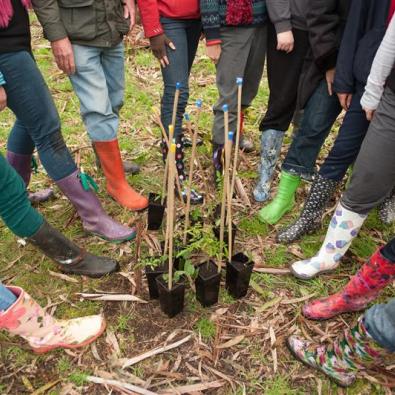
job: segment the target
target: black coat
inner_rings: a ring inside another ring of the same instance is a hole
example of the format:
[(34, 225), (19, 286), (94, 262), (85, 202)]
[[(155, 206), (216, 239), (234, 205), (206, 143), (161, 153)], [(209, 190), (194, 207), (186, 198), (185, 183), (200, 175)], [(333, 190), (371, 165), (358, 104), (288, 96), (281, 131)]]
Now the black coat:
[(346, 22), (351, 0), (310, 0), (309, 9), (307, 16), (307, 20), (310, 44), (310, 49), (307, 54), (302, 73), (300, 79), (298, 93), (298, 108), (303, 109), (309, 99), (319, 84), (325, 76), (326, 72), (336, 66), (337, 59)]
[(334, 85), (334, 90), (339, 93), (353, 93), (357, 91), (362, 91), (367, 81), (375, 55), (378, 49), (386, 31), (390, 4), (390, 0), (352, 0), (348, 19), (346, 25), (343, 38), (339, 52), (336, 68), (336, 73)]

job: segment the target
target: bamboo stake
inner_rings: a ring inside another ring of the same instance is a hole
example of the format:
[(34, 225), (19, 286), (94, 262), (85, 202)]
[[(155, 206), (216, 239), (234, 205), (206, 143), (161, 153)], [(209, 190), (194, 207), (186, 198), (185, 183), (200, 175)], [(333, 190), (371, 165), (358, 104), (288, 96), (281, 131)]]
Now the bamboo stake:
[(235, 150), (233, 170), (232, 174), (231, 187), (231, 196), (233, 196), (236, 176), (237, 176), (238, 166), (238, 158), (239, 148), (241, 129), (241, 124), (242, 98), (243, 78), (237, 78), (236, 80), (236, 84), (238, 88), (238, 92), (237, 115), (237, 128), (236, 137)]
[(229, 120), (228, 105), (224, 104), (222, 108), (224, 115), (224, 140), (225, 160), (225, 164), (223, 184), (222, 199), (221, 206), (220, 229), (220, 258), (218, 262), (218, 272), (220, 273), (222, 266), (224, 239), (225, 214), (227, 189), (227, 185), (226, 179), (229, 175), (229, 156), (227, 150), (228, 144), (229, 124)]
[[(166, 190), (167, 201), (166, 214), (166, 223), (165, 244), (163, 254), (166, 255), (168, 247), (169, 235), (169, 223), (168, 219), (169, 213), (169, 187), (170, 183), (169, 176), (170, 169), (169, 171), (170, 156), (170, 152), (169, 140), (166, 141), (168, 147), (168, 151), (167, 156), (165, 170), (165, 181), (166, 179), (168, 184), (164, 183), (163, 194), (164, 197), (165, 193)], [(174, 129), (173, 125), (169, 125), (169, 136), (171, 139), (170, 141), (173, 141)], [(162, 203), (163, 205), (163, 201), (162, 199)], [(173, 188), (174, 190), (174, 185)]]
[(172, 124), (175, 130), (176, 118), (177, 112), (179, 100), (180, 94), (181, 83), (179, 82), (176, 83), (176, 88), (175, 97), (173, 105)]
[[(192, 142), (192, 149), (189, 168), (189, 174), (187, 186), (187, 202), (185, 216), (185, 224), (183, 240), (183, 244), (186, 245), (187, 239), (187, 232), (189, 227), (190, 219), (191, 194), (191, 190), (194, 167), (196, 152), (196, 146), (198, 130), (197, 124), (193, 133)], [(191, 135), (192, 128), (189, 114), (185, 114), (185, 118), (188, 130)], [(198, 100), (196, 103), (198, 110), (197, 122), (198, 122), (201, 110), (202, 105), (202, 101)]]
[[(168, 210), (169, 232), (169, 274), (168, 287), (170, 291), (172, 289), (173, 263), (173, 247), (174, 225), (174, 208), (175, 210), (174, 201), (174, 186), (175, 170), (175, 166), (169, 166), (169, 179), (168, 202), (168, 206), (169, 212)], [(176, 146), (173, 142), (170, 146), (169, 152), (170, 152), (169, 157), (170, 161), (175, 161), (175, 156)]]
[(226, 178), (227, 201), (227, 210), (228, 232), (228, 259), (230, 262), (232, 255), (232, 241), (233, 243), (232, 236), (232, 198), (230, 182), (229, 177), (229, 171), (232, 154), (232, 145), (234, 136), (234, 132), (229, 132), (228, 137), (227, 145), (228, 155), (228, 160), (229, 162), (227, 172), (228, 170), (228, 174)]

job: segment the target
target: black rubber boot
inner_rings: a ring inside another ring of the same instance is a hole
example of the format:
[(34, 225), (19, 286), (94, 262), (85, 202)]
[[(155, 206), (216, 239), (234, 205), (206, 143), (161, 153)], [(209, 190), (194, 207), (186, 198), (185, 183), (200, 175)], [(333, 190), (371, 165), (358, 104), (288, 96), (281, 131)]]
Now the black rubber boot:
[(219, 182), (223, 175), (223, 171), (224, 159), (223, 157), (224, 153), (224, 146), (213, 142), (212, 145), (212, 154), (213, 172), (213, 176), (215, 185), (218, 189)]
[(317, 175), (314, 180), (300, 216), (294, 223), (280, 231), (277, 235), (277, 241), (286, 244), (291, 243), (301, 238), (302, 236), (313, 232), (321, 226), (322, 216), (327, 205), (335, 193), (340, 182), (324, 178), (318, 174)]
[(74, 243), (68, 239), (60, 232), (44, 221), (43, 225), (39, 229), (36, 234), (27, 239), (32, 244), (39, 248), (44, 254), (55, 261), (63, 272), (69, 274), (85, 275), (94, 278), (98, 278), (111, 273), (115, 272), (119, 270), (119, 264), (114, 260), (109, 258), (96, 256), (91, 254), (80, 248)]

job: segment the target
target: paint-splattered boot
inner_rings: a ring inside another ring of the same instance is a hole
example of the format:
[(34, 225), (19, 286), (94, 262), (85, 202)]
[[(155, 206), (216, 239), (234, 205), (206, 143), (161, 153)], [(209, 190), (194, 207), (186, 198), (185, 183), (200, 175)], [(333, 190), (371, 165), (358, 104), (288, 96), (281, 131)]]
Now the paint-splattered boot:
[(293, 263), (290, 267), (292, 273), (295, 277), (306, 280), (313, 278), (319, 274), (334, 270), (339, 264), (341, 259), (350, 246), (352, 241), (357, 235), (367, 216), (353, 212), (345, 208), (339, 203), (331, 220), (324, 242), (317, 255), (309, 259)]
[(370, 302), (377, 298), (381, 290), (391, 283), (395, 277), (395, 262), (392, 262), (383, 257), (379, 249), (362, 267), (358, 272), (341, 291), (328, 297), (319, 299), (307, 304), (303, 308), (303, 315), (308, 318), (314, 320), (323, 320), (331, 318), (339, 314), (364, 310)]
[(318, 174), (317, 174), (314, 180), (302, 211), (298, 219), (293, 223), (280, 231), (277, 235), (277, 241), (281, 243), (291, 243), (299, 239), (305, 235), (313, 232), (321, 226), (322, 216), (330, 200), (334, 195), (339, 184), (339, 182), (325, 178)]
[(357, 325), (335, 341), (333, 345), (329, 346), (321, 345), (315, 345), (307, 340), (292, 336), (287, 339), (287, 345), (292, 354), (299, 360), (306, 365), (322, 372), (338, 385), (345, 387), (352, 385), (355, 381), (358, 372), (367, 368), (378, 365), (386, 366), (392, 358), (394, 354), (380, 346), (369, 334), (363, 322), (362, 316)]
[(260, 173), (258, 182), (253, 192), (255, 200), (259, 202), (264, 202), (270, 198), (270, 191), (272, 179), (277, 161), (280, 155), (283, 140), (285, 132), (281, 131), (269, 129), (262, 132), (261, 139), (260, 170), (259, 168)]

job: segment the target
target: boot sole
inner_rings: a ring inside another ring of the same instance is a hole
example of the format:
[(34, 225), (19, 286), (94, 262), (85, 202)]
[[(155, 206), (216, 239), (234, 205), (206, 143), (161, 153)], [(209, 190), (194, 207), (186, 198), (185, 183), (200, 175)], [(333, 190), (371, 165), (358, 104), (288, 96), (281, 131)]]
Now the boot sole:
[(315, 370), (321, 372), (324, 376), (328, 378), (337, 385), (343, 388), (351, 387), (350, 386), (354, 383), (356, 379), (351, 383), (349, 384), (345, 384), (330, 376), (326, 374), (321, 370), (313, 367), (307, 363), (307, 362), (302, 359), (299, 358), (299, 357), (294, 351), (289, 343), (289, 342), (288, 338), (286, 341), (286, 345), (289, 351), (296, 360), (297, 360), (307, 367)]
[(120, 269), (119, 264), (118, 266), (114, 268), (114, 270), (104, 273), (99, 274), (98, 272), (97, 274), (85, 272), (69, 271), (63, 269), (65, 268), (61, 267), (60, 268), (61, 272), (68, 275), (73, 275), (86, 276), (92, 278), (101, 278), (107, 275), (118, 272)]
[(306, 318), (313, 321), (326, 321), (335, 317), (343, 314), (359, 312), (365, 310), (367, 306), (367, 303), (366, 305), (357, 309), (351, 309), (346, 311), (342, 311), (327, 317), (313, 317), (305, 315), (302, 309), (302, 315)]
[(106, 322), (104, 319), (101, 327), (98, 333), (90, 338), (81, 343), (73, 345), (60, 343), (55, 345), (43, 347), (35, 348), (32, 349), (35, 354), (43, 354), (54, 350), (59, 348), (68, 349), (74, 349), (83, 347), (88, 345), (97, 339), (97, 338), (101, 336), (106, 328)]
[(292, 244), (300, 240), (303, 236), (310, 235), (314, 233), (321, 228), (321, 223), (320, 223), (316, 225), (318, 226), (313, 227), (296, 238), (292, 240), (285, 240), (287, 241), (280, 240), (276, 235), (276, 241), (283, 244)]
[(135, 239), (137, 235), (135, 231), (130, 237), (123, 239), (110, 239), (98, 233), (89, 231), (85, 231), (85, 234), (88, 236), (92, 236), (92, 235), (100, 238), (106, 241), (110, 242), (114, 244), (121, 244), (125, 242), (134, 240)]
[(337, 268), (335, 268), (327, 270), (320, 271), (320, 272), (312, 276), (305, 276), (301, 275), (295, 271), (294, 270), (291, 263), (291, 265), (288, 265), (292, 275), (298, 279), (307, 281), (315, 278), (319, 276), (320, 275), (332, 272)]
[(284, 216), (286, 214), (292, 210), (295, 204), (295, 202), (291, 202), (293, 203), (289, 205), (281, 211), (281, 214), (277, 220), (273, 221), (269, 221), (263, 218), (262, 216), (258, 215), (260, 221), (266, 223), (270, 225), (274, 225), (278, 223)]

